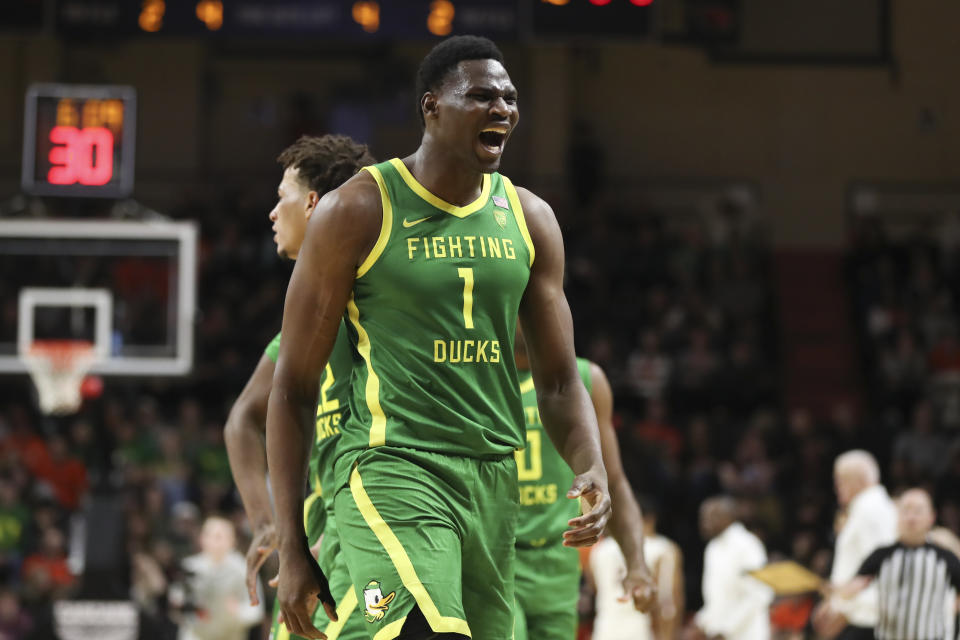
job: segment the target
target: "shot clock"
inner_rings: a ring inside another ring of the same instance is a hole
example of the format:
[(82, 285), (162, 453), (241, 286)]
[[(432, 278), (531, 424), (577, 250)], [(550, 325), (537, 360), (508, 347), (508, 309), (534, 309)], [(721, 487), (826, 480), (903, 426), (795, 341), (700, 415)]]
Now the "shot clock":
[(26, 192), (38, 195), (115, 198), (127, 196), (133, 189), (136, 105), (135, 91), (132, 87), (91, 85), (35, 84), (28, 89), (26, 96), (23, 156), (22, 187)]

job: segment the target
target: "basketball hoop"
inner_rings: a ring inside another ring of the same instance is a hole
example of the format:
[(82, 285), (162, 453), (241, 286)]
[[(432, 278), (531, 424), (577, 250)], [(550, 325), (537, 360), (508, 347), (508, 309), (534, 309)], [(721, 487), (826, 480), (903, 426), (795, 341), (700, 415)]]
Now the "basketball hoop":
[(33, 340), (27, 352), (20, 356), (27, 367), (37, 389), (41, 411), (47, 415), (64, 415), (76, 413), (82, 403), (81, 385), (89, 370), (98, 359), (92, 342), (80, 340)]

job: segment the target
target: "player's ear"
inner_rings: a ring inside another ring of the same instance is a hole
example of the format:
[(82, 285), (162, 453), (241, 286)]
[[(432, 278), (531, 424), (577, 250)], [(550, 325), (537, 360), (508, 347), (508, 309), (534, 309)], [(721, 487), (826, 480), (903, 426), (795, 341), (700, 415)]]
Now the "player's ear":
[(432, 92), (426, 92), (422, 97), (420, 103), (422, 112), (425, 120), (437, 117), (438, 101), (437, 95)]
[(307, 195), (305, 214), (306, 218), (309, 219), (316, 207), (319, 201), (320, 197), (318, 192), (311, 190)]

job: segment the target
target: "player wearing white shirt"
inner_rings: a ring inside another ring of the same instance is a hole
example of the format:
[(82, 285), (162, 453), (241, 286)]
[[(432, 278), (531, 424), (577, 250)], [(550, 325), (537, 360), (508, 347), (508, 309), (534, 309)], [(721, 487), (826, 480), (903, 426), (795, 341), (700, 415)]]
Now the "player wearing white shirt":
[(590, 553), (587, 577), (595, 591), (595, 615), (592, 640), (671, 640), (674, 636), (677, 622), (682, 618), (683, 585), (682, 576), (682, 556), (676, 544), (656, 531), (656, 508), (650, 502), (637, 498), (642, 508), (644, 528), (644, 557), (657, 585), (657, 607), (649, 614), (638, 611), (624, 594), (623, 580), (626, 575), (626, 561), (614, 538), (606, 537), (594, 546)]
[(704, 605), (694, 618), (695, 627), (707, 638), (722, 637), (726, 640), (768, 640), (770, 636), (769, 606), (774, 594), (766, 585), (749, 576), (746, 572), (763, 567), (768, 561), (763, 543), (736, 520), (736, 505), (730, 497), (717, 497), (706, 500), (700, 507), (700, 524), (702, 535), (710, 540), (705, 550), (702, 586)]
[[(834, 467), (834, 479), (838, 502), (841, 508), (846, 510), (846, 519), (837, 536), (830, 580), (832, 586), (845, 584), (852, 580), (867, 557), (878, 548), (891, 544), (897, 539), (897, 511), (894, 503), (880, 482), (879, 468), (872, 454), (862, 450), (851, 450), (837, 457)], [(838, 640), (870, 639), (874, 637), (873, 627), (878, 623), (878, 595), (875, 587), (871, 586), (863, 590), (854, 598), (848, 600), (833, 596), (819, 605), (813, 616), (814, 626), (823, 635), (832, 636), (839, 632)]]

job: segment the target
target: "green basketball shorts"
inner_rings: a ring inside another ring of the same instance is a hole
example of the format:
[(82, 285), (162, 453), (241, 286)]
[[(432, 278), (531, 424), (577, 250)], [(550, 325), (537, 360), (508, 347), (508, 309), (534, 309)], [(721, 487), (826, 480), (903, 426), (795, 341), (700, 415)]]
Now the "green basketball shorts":
[(327, 515), (327, 525), (322, 542), (318, 559), (321, 568), (328, 579), (331, 593), (336, 600), (337, 622), (330, 621), (326, 616), (321, 605), (314, 616), (314, 625), (327, 636), (328, 640), (367, 640), (367, 628), (358, 601), (357, 593), (351, 580), (341, 548), (339, 533), (332, 510)]
[(513, 456), (484, 460), (385, 446), (342, 455), (337, 463), (338, 478), (349, 472), (349, 480), (336, 492), (335, 509), (343, 553), (357, 594), (370, 639), (390, 640), (398, 636), (409, 613), (417, 606), (434, 633), (456, 633), (484, 640), (508, 640), (512, 638), (514, 541), (518, 503), (517, 471)]
[(562, 546), (562, 541), (545, 546), (529, 548), (517, 547), (516, 559), (515, 595), (516, 599), (515, 640), (571, 640), (575, 638), (578, 619), (577, 612), (581, 573), (577, 549)]

